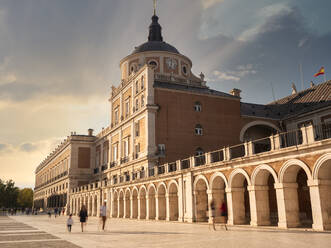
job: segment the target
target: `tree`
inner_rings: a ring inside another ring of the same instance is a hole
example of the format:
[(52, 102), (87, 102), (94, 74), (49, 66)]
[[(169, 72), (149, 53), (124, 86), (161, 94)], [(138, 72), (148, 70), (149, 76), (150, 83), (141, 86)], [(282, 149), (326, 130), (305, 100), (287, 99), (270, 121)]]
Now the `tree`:
[(32, 207), (33, 199), (33, 190), (30, 188), (25, 188), (21, 190), (20, 190), (18, 194), (17, 201), (18, 205), (21, 207), (26, 208), (30, 208)]
[(19, 190), (15, 185), (14, 181), (10, 180), (5, 183), (0, 179), (0, 207), (9, 208), (13, 208), (17, 207), (17, 198), (19, 191)]

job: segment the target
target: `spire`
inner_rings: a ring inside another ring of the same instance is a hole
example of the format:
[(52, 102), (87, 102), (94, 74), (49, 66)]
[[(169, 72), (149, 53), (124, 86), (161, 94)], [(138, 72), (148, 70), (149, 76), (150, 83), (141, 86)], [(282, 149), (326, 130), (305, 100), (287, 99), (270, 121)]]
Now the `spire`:
[(154, 0), (154, 15), (152, 17), (152, 22), (150, 26), (149, 27), (149, 32), (148, 41), (158, 41), (162, 42), (163, 41), (162, 32), (162, 28), (158, 22), (158, 16), (156, 16), (156, 0)]

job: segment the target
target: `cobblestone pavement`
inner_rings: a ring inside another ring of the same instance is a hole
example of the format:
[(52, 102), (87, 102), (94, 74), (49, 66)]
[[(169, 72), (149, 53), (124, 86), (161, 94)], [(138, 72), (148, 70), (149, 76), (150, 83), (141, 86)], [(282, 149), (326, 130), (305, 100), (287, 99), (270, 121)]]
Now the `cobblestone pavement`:
[(24, 223), (15, 220), (6, 216), (0, 216), (0, 247), (3, 248), (54, 248), (60, 247), (71, 248), (76, 248), (79, 247), (67, 241), (61, 239), (44, 231), (41, 231), (36, 228)]
[[(31, 232), (31, 228), (37, 228), (42, 231), (34, 230), (34, 232), (39, 232), (40, 237), (44, 235), (49, 238), (48, 246), (40, 245), (40, 247), (74, 247), (72, 244), (85, 248), (93, 248), (114, 247), (118, 248), (147, 247), (151, 247), (155, 248), (162, 247), (172, 248), (176, 247), (187, 248), (203, 247), (252, 248), (266, 247), (271, 248), (287, 248), (291, 247), (310, 248), (330, 248), (331, 240), (331, 232), (317, 232), (297, 230), (276, 230), (275, 228), (265, 229), (252, 229), (248, 227), (231, 227), (227, 232), (222, 226), (217, 226), (217, 231), (209, 230), (208, 224), (193, 224), (158, 221), (144, 221), (121, 219), (114, 219), (108, 220), (105, 233), (100, 230), (100, 222), (98, 218), (94, 217), (89, 218), (84, 233), (81, 232), (78, 218), (74, 216), (74, 223), (72, 233), (68, 233), (65, 226), (66, 218), (62, 216), (55, 219), (53, 215), (51, 219), (46, 216), (41, 215), (39, 216), (16, 216), (10, 218), (25, 224), (18, 224), (24, 228), (24, 232)], [(0, 242), (0, 247), (22, 247), (20, 246), (4, 246)], [(39, 246), (28, 246), (24, 245), (24, 247), (39, 247)], [(69, 243), (63, 243), (65, 239)], [(50, 244), (57, 244), (54, 246), (50, 246)], [(3, 222), (0, 226), (4, 226)]]

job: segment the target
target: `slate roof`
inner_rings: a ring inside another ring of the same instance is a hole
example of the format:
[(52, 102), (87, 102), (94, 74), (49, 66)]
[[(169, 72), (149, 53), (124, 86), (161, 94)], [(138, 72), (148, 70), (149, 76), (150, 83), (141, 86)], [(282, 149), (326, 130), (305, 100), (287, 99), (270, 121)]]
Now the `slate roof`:
[(259, 117), (275, 119), (285, 119), (289, 118), (309, 112), (322, 108), (331, 106), (331, 81), (326, 81), (326, 82), (316, 85), (305, 90), (299, 92), (295, 94), (290, 95), (265, 105), (246, 103), (241, 103), (241, 114), (243, 115)]
[(147, 51), (164, 51), (180, 54), (178, 50), (176, 48), (169, 44), (163, 41), (148, 41), (137, 47), (135, 47), (135, 50), (131, 53), (134, 54)]
[(190, 85), (186, 85), (178, 83), (172, 82), (165, 82), (155, 81), (153, 86), (155, 87), (153, 88), (162, 88), (176, 90), (189, 92), (201, 94), (212, 95), (223, 97), (238, 99), (239, 99), (239, 97), (219, 91), (214, 90), (210, 89), (207, 87), (199, 87)]

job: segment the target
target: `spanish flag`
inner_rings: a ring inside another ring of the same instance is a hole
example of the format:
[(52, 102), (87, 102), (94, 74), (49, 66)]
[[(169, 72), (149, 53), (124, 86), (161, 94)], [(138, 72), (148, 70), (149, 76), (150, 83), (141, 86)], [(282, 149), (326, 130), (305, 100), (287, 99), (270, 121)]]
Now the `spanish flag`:
[(321, 67), (319, 71), (317, 71), (319, 72), (315, 74), (314, 77), (318, 77), (318, 76), (326, 74), (325, 73), (325, 71), (324, 67)]

